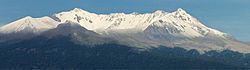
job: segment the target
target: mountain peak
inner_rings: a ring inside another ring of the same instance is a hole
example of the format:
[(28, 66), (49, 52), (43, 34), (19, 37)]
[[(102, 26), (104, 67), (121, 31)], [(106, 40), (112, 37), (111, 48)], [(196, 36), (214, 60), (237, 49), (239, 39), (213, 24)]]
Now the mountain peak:
[(30, 19), (34, 17), (28, 16), (27, 16), (22, 19)]
[(34, 19), (34, 18), (30, 16), (25, 16), (27, 17), (24, 17), (14, 22), (23, 21), (28, 22), (29, 21)]
[(179, 15), (186, 16), (184, 15), (189, 16), (190, 16), (184, 9), (180, 8), (178, 8), (175, 12), (174, 11), (175, 15)]
[(26, 16), (26, 17), (20, 19), (16, 21), (10, 23), (1, 27), (0, 30), (1, 33), (9, 33), (24, 32), (28, 32), (35, 33), (44, 31), (48, 29), (54, 28), (57, 24), (57, 22), (52, 19), (48, 17), (36, 18), (34, 18), (30, 16)]
[(181, 8), (178, 8), (177, 11), (185, 12), (185, 10)]
[(75, 8), (72, 10), (70, 11), (77, 12), (89, 13), (89, 12), (79, 8)]
[(72, 9), (75, 11), (81, 11), (83, 9), (77, 8)]
[(175, 11), (182, 14), (189, 14), (184, 10), (185, 9), (179, 8)]
[(190, 23), (201, 25), (203, 26), (197, 19), (191, 16), (191, 15), (181, 8), (178, 8), (180, 9), (176, 9), (178, 10), (172, 13), (175, 17), (187, 22)]

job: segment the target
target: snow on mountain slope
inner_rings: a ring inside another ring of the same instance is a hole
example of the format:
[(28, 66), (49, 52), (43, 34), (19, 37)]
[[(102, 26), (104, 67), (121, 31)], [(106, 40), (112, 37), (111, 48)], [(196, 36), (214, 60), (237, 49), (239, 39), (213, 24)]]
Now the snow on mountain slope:
[(149, 25), (151, 20), (153, 19), (154, 15), (155, 14), (133, 14), (135, 13), (129, 14), (120, 13), (104, 14), (98, 14), (90, 13), (80, 9), (76, 8), (73, 10), (68, 12), (64, 12), (54, 15), (57, 17), (63, 22), (67, 20), (73, 21), (79, 23), (84, 27), (85, 27), (90, 30), (94, 30), (94, 31), (106, 29), (130, 29), (134, 28), (142, 31), (144, 26), (144, 29)]
[(181, 35), (187, 37), (193, 38), (194, 37), (200, 37), (208, 35), (209, 33), (223, 37), (227, 34), (224, 33), (211, 28), (209, 28), (204, 25), (196, 19), (191, 16), (182, 9), (178, 9), (177, 11), (170, 13), (162, 11), (159, 10), (153, 13), (138, 14), (136, 13), (126, 14), (122, 13), (102, 14), (98, 14), (90, 13), (81, 9), (77, 8), (74, 8), (76, 9), (66, 12), (64, 12), (54, 15), (62, 21), (60, 22), (64, 22), (68, 20), (78, 23), (89, 30), (92, 30), (96, 32), (100, 33), (104, 32), (108, 30), (124, 30), (133, 29), (134, 32), (142, 32), (151, 26), (158, 27), (162, 27), (171, 32), (171, 29), (174, 30), (172, 34), (177, 35)]
[(113, 40), (109, 38), (104, 37), (100, 35), (99, 34), (92, 31), (88, 30), (77, 23), (71, 22), (72, 21), (67, 21), (64, 23), (59, 24), (56, 28), (47, 30), (47, 31), (41, 33), (40, 36), (45, 37), (49, 38), (47, 39), (59, 38), (57, 37), (61, 38), (61, 36), (65, 37), (69, 37), (73, 39), (70, 40), (77, 44), (83, 45), (87, 45), (91, 46), (96, 45), (107, 43), (113, 42)]
[(102, 14), (98, 14), (90, 13), (86, 11), (77, 8), (68, 12), (64, 12), (54, 15), (58, 18), (63, 22), (69, 20), (79, 24), (89, 30), (91, 30), (108, 37), (113, 38), (119, 41), (128, 45), (135, 46), (143, 49), (147, 48), (151, 48), (152, 46), (156, 47), (160, 45), (172, 47), (176, 47), (177, 46), (188, 49), (196, 49), (201, 52), (212, 50), (223, 50), (228, 49), (236, 51), (245, 52), (249, 52), (250, 48), (242, 43), (230, 40), (231, 39), (227, 34), (217, 30), (208, 27), (202, 24), (202, 23), (182, 9), (178, 9), (177, 11), (170, 13), (158, 10), (153, 13), (149, 13), (141, 14), (136, 13), (126, 14), (122, 13)]
[[(236, 41), (231, 37), (227, 34), (222, 32), (215, 29), (210, 28), (202, 24), (200, 21), (193, 17), (184, 10), (180, 8), (173, 12), (167, 12), (159, 10), (152, 13), (146, 13), (142, 14), (134, 13), (127, 14), (123, 13), (99, 14), (91, 13), (87, 11), (77, 8), (66, 12), (63, 12), (53, 15), (52, 18), (48, 17), (38, 18), (26, 17), (1, 27), (0, 32), (6, 33), (19, 32), (42, 32), (47, 30), (56, 28), (59, 24), (64, 23), (69, 23), (67, 22), (78, 24), (84, 28), (83, 31), (86, 27), (86, 30), (95, 32), (102, 36), (114, 39), (124, 44), (144, 49), (148, 48), (157, 47), (160, 45), (171, 47), (181, 47), (187, 49), (196, 49), (202, 52), (212, 50), (221, 50), (228, 49), (236, 51), (245, 52), (250, 52), (250, 47), (240, 42)], [(71, 34), (72, 30), (68, 29), (60, 29), (61, 31), (56, 31), (64, 34), (64, 32), (68, 32)]]
[(211, 28), (209, 28), (204, 25), (196, 19), (191, 16), (182, 9), (178, 9), (177, 11), (170, 13), (158, 10), (153, 13), (138, 14), (136, 13), (126, 14), (122, 13), (102, 14), (97, 14), (88, 12), (78, 8), (76, 8), (72, 10), (67, 12), (63, 12), (53, 15), (58, 19), (54, 19), (54, 20), (49, 17), (38, 18), (26, 17), (17, 21), (11, 23), (2, 27), (1, 26), (0, 32), (8, 33), (15, 32), (25, 31), (32, 32), (39, 32), (54, 28), (60, 23), (63, 23), (69, 20), (75, 23), (79, 23), (82, 26), (89, 30), (92, 30), (98, 33), (104, 33), (109, 30), (133, 30), (133, 32), (142, 32), (146, 30), (150, 29), (150, 27), (157, 27), (166, 29), (166, 30), (169, 34), (187, 37), (191, 38), (198, 37), (203, 37), (207, 35), (217, 35), (221, 37), (223, 37), (227, 34), (224, 33)]
[(62, 22), (64, 22), (68, 20), (73, 22), (78, 23), (82, 26), (88, 29), (89, 30), (104, 29), (108, 27), (111, 23), (107, 22), (106, 22), (102, 19), (101, 18), (99, 15), (91, 13), (88, 12), (77, 8), (76, 8), (73, 10), (68, 12), (64, 12), (57, 14), (53, 15), (56, 17)]
[(58, 22), (54, 20), (49, 17), (46, 16), (41, 18), (33, 18), (29, 16), (28, 16), (26, 17), (25, 17), (21, 19), (8, 24), (0, 28), (0, 32), (5, 33), (25, 32), (30, 32), (35, 33), (44, 31), (50, 29), (55, 28), (58, 24)]

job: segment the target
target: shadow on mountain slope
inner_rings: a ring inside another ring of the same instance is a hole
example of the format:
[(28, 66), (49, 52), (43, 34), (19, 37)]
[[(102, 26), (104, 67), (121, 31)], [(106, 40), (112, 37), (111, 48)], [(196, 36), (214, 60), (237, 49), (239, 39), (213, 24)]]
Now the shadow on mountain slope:
[[(78, 45), (71, 41), (69, 37), (62, 36), (59, 36), (48, 39), (42, 37), (38, 37), (28, 40), (23, 41), (15, 44), (3, 45), (0, 46), (0, 68), (32, 69), (91, 69), (171, 69), (175, 68), (180, 69), (199, 69), (210, 68), (208, 69), (215, 68), (243, 68), (247, 66), (240, 67), (241, 63), (236, 61), (230, 61), (233, 60), (238, 60), (232, 58), (239, 57), (235, 55), (243, 56), (232, 51), (226, 51), (219, 53), (213, 52), (209, 52), (202, 55), (197, 52), (196, 50), (192, 50), (188, 51), (184, 49), (180, 48), (170, 48), (164, 47), (152, 49), (148, 51), (139, 51), (134, 48), (114, 43), (95, 45), (94, 47), (90, 47), (87, 45)], [(216, 60), (220, 58), (222, 60)]]

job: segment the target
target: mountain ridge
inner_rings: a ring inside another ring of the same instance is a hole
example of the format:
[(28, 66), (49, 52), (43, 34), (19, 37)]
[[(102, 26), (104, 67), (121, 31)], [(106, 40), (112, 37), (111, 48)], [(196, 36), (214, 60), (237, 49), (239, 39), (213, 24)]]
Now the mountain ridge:
[[(21, 31), (26, 32), (33, 32), (33, 33), (45, 31), (49, 29), (55, 28), (58, 25), (56, 21), (55, 21), (49, 17), (45, 16), (40, 18), (34, 18), (30, 16), (27, 16), (18, 20), (5, 25), (0, 28), (0, 32), (4, 33), (23, 32)], [(29, 31), (30, 30), (32, 31)]]
[(244, 53), (250, 52), (250, 47), (240, 42), (235, 41), (227, 34), (217, 30), (208, 27), (204, 25), (197, 19), (193, 17), (184, 10), (180, 8), (175, 11), (170, 13), (163, 11), (158, 10), (152, 13), (137, 14), (133, 13), (127, 14), (122, 13), (100, 14), (91, 13), (87, 11), (77, 8), (69, 11), (57, 13), (50, 17), (34, 18), (28, 16), (22, 19), (15, 21), (0, 28), (0, 32), (3, 33), (27, 32), (36, 33), (41, 33), (48, 30), (56, 28), (57, 26), (66, 22), (71, 22), (77, 24), (81, 26), (87, 30), (92, 31), (103, 36), (114, 39), (120, 42), (130, 46), (134, 46), (138, 48), (149, 49), (147, 48), (157, 47), (161, 45), (172, 47), (181, 47), (189, 50), (196, 49), (201, 52), (204, 52), (212, 50), (222, 50), (229, 49), (234, 51), (238, 51)]
[[(75, 9), (65, 12), (63, 12), (53, 15), (54, 16), (59, 19), (57, 19), (51, 18), (46, 16), (41, 18), (33, 18), (30, 16), (25, 17), (19, 20), (38, 19), (49, 19), (47, 20), (53, 19), (59, 22), (57, 22), (59, 24), (55, 24), (54, 27), (61, 23), (63, 23), (67, 21), (68, 20), (72, 21), (76, 23), (78, 23), (84, 27), (90, 30), (92, 30), (95, 28), (88, 28), (91, 27), (99, 27), (97, 26), (102, 24), (98, 23), (100, 24), (94, 26), (92, 25), (93, 26), (89, 25), (89, 27), (86, 22), (79, 22), (80, 20), (84, 18), (86, 20), (88, 20), (88, 23), (92, 23), (94, 22), (89, 19), (87, 19), (88, 17), (85, 18), (78, 15), (79, 13), (80, 15), (84, 14), (86, 14), (82, 16), (95, 16), (100, 17), (104, 16), (104, 15), (109, 17), (109, 14), (111, 17), (115, 17), (118, 16), (118, 18), (118, 19), (115, 20), (123, 20), (119, 18), (120, 15), (121, 16), (127, 16), (125, 15), (130, 16), (132, 14), (133, 16), (133, 13), (128, 14), (120, 13), (103, 14), (97, 14), (88, 12), (79, 8), (75, 8)], [(173, 14), (177, 15), (173, 17), (176, 17), (174, 18), (180, 17), (180, 19), (187, 20), (189, 19), (188, 23), (194, 23), (195, 20), (196, 22), (200, 22), (199, 21), (191, 16), (184, 10), (180, 8), (178, 9), (177, 10), (177, 11), (170, 13), (160, 10), (154, 11), (156, 12), (151, 13), (137, 14), (140, 15), (144, 16), (148, 14), (153, 15), (153, 17), (158, 17), (165, 16), (170, 17), (166, 14), (172, 15)], [(110, 22), (113, 24), (110, 24), (107, 26), (106, 27), (104, 26), (106, 29), (109, 29), (116, 25), (118, 27), (114, 27), (117, 28), (119, 27), (118, 24), (119, 23), (114, 23)], [(143, 23), (140, 23), (145, 26), (142, 28), (141, 29), (142, 31), (146, 29), (149, 25), (153, 24), (153, 22), (149, 22), (148, 23), (147, 25), (144, 21)], [(121, 24), (120, 27), (127, 27), (126, 26), (126, 24), (128, 24), (132, 22), (130, 21), (131, 22), (123, 23), (123, 26)], [(68, 17), (59, 18), (64, 14), (68, 15), (67, 14), (71, 15), (70, 17), (66, 16)], [(10, 26), (10, 25), (6, 25), (0, 28), (4, 29), (8, 29), (7, 28), (6, 26)], [(222, 33), (222, 32), (210, 29), (212, 30), (210, 31), (214, 31), (216, 33)], [(199, 24), (197, 25), (205, 27), (205, 25)], [(158, 21), (156, 20), (152, 20), (153, 19), (155, 18), (151, 18), (151, 20), (152, 21)], [(21, 30), (16, 29), (16, 32), (21, 31)], [(126, 28), (119, 28), (120, 29), (128, 29), (128, 27)], [(7, 30), (2, 30), (1, 32), (5, 31), (9, 31)], [(189, 20), (192, 18), (194, 21), (193, 21)], [(151, 16), (150, 15), (148, 19), (150, 19)], [(117, 22), (122, 22), (120, 21), (114, 21)], [(52, 23), (56, 23), (56, 22), (52, 21), (54, 22)], [(15, 24), (13, 22), (12, 22), (12, 24)], [(137, 27), (140, 25), (136, 25)], [(160, 21), (162, 21), (163, 20), (158, 20)], [(185, 17), (182, 16), (184, 15)], [(60, 21), (57, 20), (62, 20)], [(16, 20), (15, 22), (17, 22)], [(38, 23), (37, 21), (36, 23)], [(20, 22), (19, 24), (21, 24)], [(133, 24), (129, 24), (131, 25)], [(13, 26), (15, 25), (13, 25), (11, 25)], [(41, 26), (43, 26), (42, 24)], [(101, 27), (103, 27), (102, 25)], [(132, 26), (131, 28), (133, 28)], [(136, 29), (135, 27), (134, 29)]]

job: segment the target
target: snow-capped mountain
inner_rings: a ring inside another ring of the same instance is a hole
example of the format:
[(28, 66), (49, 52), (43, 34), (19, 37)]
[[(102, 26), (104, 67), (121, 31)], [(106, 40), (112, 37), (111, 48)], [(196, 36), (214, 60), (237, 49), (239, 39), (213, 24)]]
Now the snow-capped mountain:
[(178, 33), (170, 33), (173, 34), (182, 35), (188, 37), (201, 37), (206, 35), (209, 33), (223, 37), (227, 34), (221, 32), (214, 29), (209, 28), (204, 25), (196, 19), (191, 16), (188, 14), (182, 9), (181, 8), (174, 12), (170, 13), (162, 11), (159, 10), (153, 13), (139, 14), (133, 13), (129, 14), (119, 13), (114, 13), (106, 15), (107, 14), (98, 14), (90, 13), (81, 9), (75, 8), (75, 9), (68, 12), (63, 12), (55, 15), (56, 17), (60, 19), (61, 22), (64, 22), (68, 20), (78, 23), (84, 27), (88, 28), (87, 29), (95, 31), (99, 33), (108, 30), (122, 30), (133, 29), (133, 31), (137, 31), (141, 32), (145, 30), (149, 27), (151, 26), (162, 27), (170, 31), (173, 29), (172, 31), (176, 32)]
[(137, 31), (141, 32), (152, 26), (157, 27), (162, 27), (166, 29), (169, 33), (178, 35), (182, 35), (188, 37), (198, 37), (208, 35), (206, 34), (211, 33), (222, 37), (226, 34), (216, 30), (207, 27), (201, 23), (199, 21), (188, 14), (182, 9), (178, 9), (177, 11), (170, 13), (162, 11), (159, 10), (153, 13), (139, 14), (133, 13), (129, 14), (119, 13), (114, 13), (106, 15), (102, 14), (98, 14), (90, 13), (81, 9), (77, 8), (74, 8), (76, 9), (66, 12), (59, 13), (54, 15), (57, 19), (48, 17), (37, 18), (33, 18), (29, 16), (26, 17), (11, 23), (2, 27), (1, 28), (1, 32), (9, 33), (13, 32), (26, 31), (31, 30), (31, 32), (38, 32), (43, 31), (54, 28), (60, 23), (63, 23), (67, 21), (71, 21), (77, 23), (86, 28), (89, 30), (91, 30), (95, 31), (99, 33), (109, 30), (121, 30), (134, 29), (132, 30)]
[[(177, 11), (171, 12), (160, 11), (160, 10), (150, 13), (141, 14), (135, 13), (128, 14), (122, 13), (100, 14), (91, 13), (87, 11), (77, 8), (66, 12), (62, 12), (49, 17), (38, 18), (26, 17), (6, 25), (0, 28), (0, 32), (4, 33), (23, 32), (29, 32), (38, 33), (55, 28), (59, 25), (66, 22), (75, 23), (81, 26), (102, 36), (114, 39), (122, 43), (127, 45), (134, 46), (137, 48), (147, 49), (148, 48), (157, 47), (160, 45), (171, 47), (181, 47), (187, 49), (196, 49), (199, 51), (204, 52), (212, 50), (222, 50), (229, 49), (234, 51), (238, 51), (244, 53), (249, 53), (250, 48), (249, 46), (235, 40), (227, 34), (217, 30), (208, 27), (202, 24), (200, 21), (193, 17), (181, 8), (177, 9)], [(66, 32), (71, 30), (65, 30)], [(55, 32), (61, 32), (60, 30)]]
[(33, 32), (35, 33), (45, 31), (49, 29), (55, 28), (58, 24), (58, 22), (54, 20), (49, 17), (46, 16), (41, 18), (33, 18), (29, 16), (25, 17), (21, 19), (8, 24), (0, 28), (0, 32), (4, 33), (8, 33), (23, 32)]

